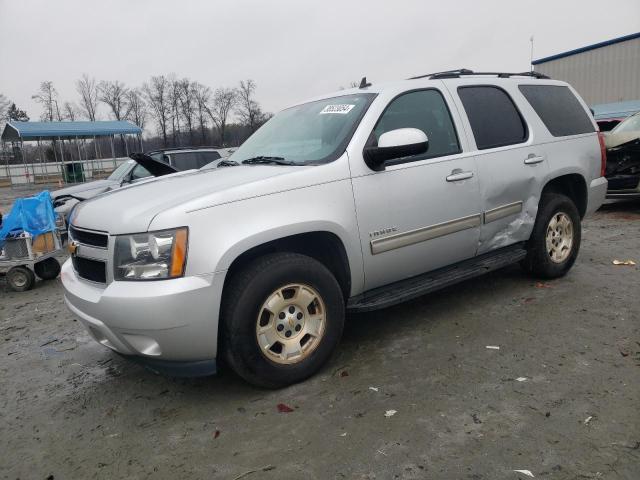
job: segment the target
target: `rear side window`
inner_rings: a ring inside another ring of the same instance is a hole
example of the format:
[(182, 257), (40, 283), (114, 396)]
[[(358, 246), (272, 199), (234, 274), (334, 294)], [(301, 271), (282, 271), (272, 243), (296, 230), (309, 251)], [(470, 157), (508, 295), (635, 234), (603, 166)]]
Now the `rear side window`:
[(565, 136), (595, 132), (594, 128), (586, 112), (573, 93), (566, 86), (548, 85), (520, 85), (519, 89), (541, 119), (551, 134), (555, 137)]
[(480, 150), (521, 143), (527, 139), (527, 128), (518, 110), (509, 95), (503, 90), (494, 86), (467, 86), (458, 88), (458, 93), (468, 117), (475, 139), (477, 146)]

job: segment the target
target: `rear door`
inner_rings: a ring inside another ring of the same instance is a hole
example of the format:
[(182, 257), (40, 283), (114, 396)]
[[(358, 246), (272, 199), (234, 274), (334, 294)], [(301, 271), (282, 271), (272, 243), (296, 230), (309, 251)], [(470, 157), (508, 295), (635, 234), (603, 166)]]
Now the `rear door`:
[(539, 196), (549, 170), (545, 146), (536, 143), (536, 128), (524, 119), (531, 118), (529, 105), (525, 105), (515, 83), (508, 81), (497, 84), (484, 84), (475, 79), (458, 79), (446, 83), (461, 111), (470, 136), (470, 143), (475, 151), (476, 162), (478, 171), (483, 219), (477, 253), (480, 254), (528, 239), (532, 230), (537, 211)]

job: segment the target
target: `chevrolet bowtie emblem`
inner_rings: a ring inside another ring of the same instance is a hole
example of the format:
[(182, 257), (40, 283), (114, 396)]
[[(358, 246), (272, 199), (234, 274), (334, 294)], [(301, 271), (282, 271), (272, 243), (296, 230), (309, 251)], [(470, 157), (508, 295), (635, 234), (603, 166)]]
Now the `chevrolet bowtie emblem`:
[(75, 242), (73, 241), (68, 244), (68, 250), (69, 252), (72, 256), (76, 254), (78, 248), (78, 244)]

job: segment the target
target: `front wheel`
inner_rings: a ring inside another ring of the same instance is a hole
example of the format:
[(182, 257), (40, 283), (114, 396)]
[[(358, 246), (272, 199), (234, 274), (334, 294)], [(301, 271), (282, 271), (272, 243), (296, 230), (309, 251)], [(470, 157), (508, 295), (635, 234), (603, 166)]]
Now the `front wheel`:
[(555, 278), (565, 275), (575, 262), (579, 251), (581, 239), (581, 222), (579, 214), (573, 201), (564, 195), (555, 193), (543, 194), (534, 226), (527, 248), (527, 255), (522, 264), (526, 270), (536, 276), (544, 278)]
[(35, 283), (35, 276), (32, 270), (24, 266), (16, 266), (9, 269), (6, 274), (7, 283), (11, 289), (17, 292), (22, 292), (32, 289)]
[(34, 264), (34, 270), (36, 275), (43, 280), (51, 280), (56, 278), (60, 273), (61, 267), (58, 261), (54, 257), (50, 257), (39, 262)]
[(299, 382), (316, 373), (328, 359), (339, 342), (343, 330), (345, 307), (342, 292), (335, 278), (323, 264), (307, 256), (290, 253), (277, 253), (260, 258), (233, 276), (225, 290), (222, 315), (222, 327), (221, 346), (228, 362), (235, 372), (252, 384), (268, 388), (276, 388)]

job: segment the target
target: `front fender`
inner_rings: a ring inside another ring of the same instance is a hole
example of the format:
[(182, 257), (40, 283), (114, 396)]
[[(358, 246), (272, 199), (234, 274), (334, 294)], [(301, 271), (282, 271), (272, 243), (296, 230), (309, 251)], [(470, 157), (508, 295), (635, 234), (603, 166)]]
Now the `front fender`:
[(329, 232), (338, 237), (345, 249), (351, 273), (352, 295), (362, 292), (364, 284), (363, 262), (350, 179), (345, 179), (220, 205), (189, 213), (187, 218), (189, 229), (189, 248), (186, 275), (196, 275), (227, 271), (236, 258), (250, 249), (269, 242), (294, 235), (312, 232)]

